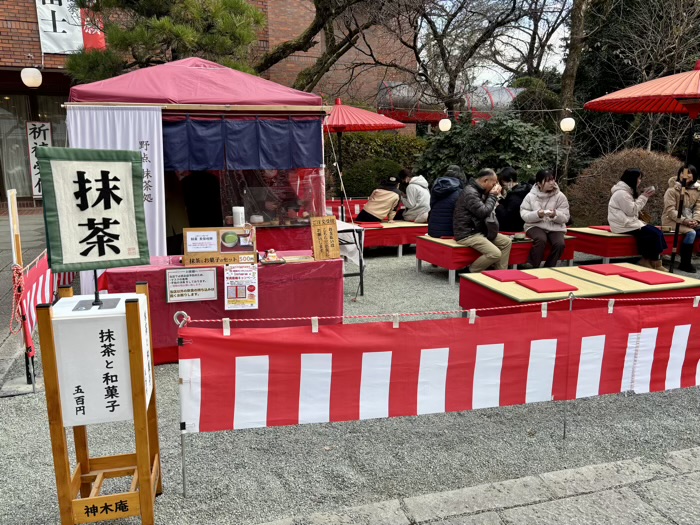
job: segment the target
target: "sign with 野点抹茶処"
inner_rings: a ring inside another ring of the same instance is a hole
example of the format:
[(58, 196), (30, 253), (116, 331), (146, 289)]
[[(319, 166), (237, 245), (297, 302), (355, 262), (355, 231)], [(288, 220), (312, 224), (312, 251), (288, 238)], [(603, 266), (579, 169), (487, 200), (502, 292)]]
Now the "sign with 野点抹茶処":
[(65, 272), (147, 264), (150, 262), (144, 214), (141, 157), (139, 152), (38, 147), (36, 151), (41, 176), (49, 263), (53, 272)]

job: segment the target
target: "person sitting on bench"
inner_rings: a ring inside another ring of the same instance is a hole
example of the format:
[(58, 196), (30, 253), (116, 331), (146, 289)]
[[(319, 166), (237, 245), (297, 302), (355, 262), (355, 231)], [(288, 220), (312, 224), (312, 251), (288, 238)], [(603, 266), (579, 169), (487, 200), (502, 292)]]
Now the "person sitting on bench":
[(655, 194), (655, 188), (652, 186), (645, 189), (639, 194), (643, 174), (641, 170), (634, 168), (625, 170), (619, 182), (614, 185), (611, 191), (612, 195), (609, 201), (608, 210), (608, 222), (613, 233), (625, 233), (633, 235), (636, 240), (641, 258), (638, 264), (642, 266), (668, 272), (662, 265), (661, 255), (668, 247), (663, 233), (657, 228), (646, 223), (639, 219), (639, 215), (650, 197)]
[(380, 188), (374, 190), (363, 208), (356, 218), (356, 222), (380, 222), (388, 217), (388, 222), (393, 222), (395, 216), (400, 202), (400, 193), (398, 189), (399, 179), (395, 176), (391, 176), (380, 184)]
[[(683, 166), (679, 170), (677, 176), (669, 179), (669, 186), (664, 196), (664, 209), (662, 217), (662, 225), (675, 231), (676, 225), (679, 225), (679, 233), (684, 235), (680, 250), (680, 263), (679, 270), (690, 273), (696, 273), (696, 269), (692, 262), (693, 249), (697, 234), (700, 230), (700, 195), (698, 179), (698, 172), (695, 166), (689, 164), (686, 170)], [(678, 212), (682, 187), (686, 188), (683, 204), (683, 208), (680, 218)]]
[(493, 265), (497, 269), (507, 269), (512, 243), (510, 238), (498, 233), (498, 223), (495, 213), (495, 209), (501, 194), (501, 189), (494, 171), (490, 169), (482, 169), (477, 176), (469, 181), (460, 196), (455, 207), (454, 216), (454, 229), (455, 239), (458, 244), (472, 248), (483, 254), (464, 271), (474, 273), (483, 271)]

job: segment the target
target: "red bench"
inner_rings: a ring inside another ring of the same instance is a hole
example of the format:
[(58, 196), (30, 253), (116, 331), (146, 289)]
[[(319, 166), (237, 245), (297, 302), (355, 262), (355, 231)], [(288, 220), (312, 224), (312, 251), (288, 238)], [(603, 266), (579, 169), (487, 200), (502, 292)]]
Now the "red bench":
[(416, 244), (419, 237), (427, 235), (428, 225), (406, 221), (397, 221), (390, 223), (386, 222), (378, 223), (356, 223), (364, 228), (364, 248), (383, 247), (398, 247), (398, 256), (401, 257), (403, 252), (403, 245)]
[[(638, 257), (639, 253), (635, 238), (629, 234), (621, 234), (611, 233), (609, 226), (593, 226), (582, 228), (569, 228), (568, 233), (576, 238), (576, 247), (577, 251), (588, 254), (599, 256), (603, 258), (603, 263), (608, 264), (612, 258), (619, 258)], [(672, 252), (673, 236), (673, 232), (663, 232), (669, 248), (663, 254), (667, 255)]]
[[(460, 245), (452, 238), (433, 238), (426, 235), (416, 238), (416, 251), (417, 271), (421, 271), (423, 261), (448, 270), (448, 280), (451, 285), (456, 284), (456, 272), (472, 264), (481, 254), (475, 249)], [(513, 267), (527, 262), (532, 244), (532, 239), (514, 239), (509, 259), (509, 266)], [(574, 251), (578, 250), (576, 238), (566, 235), (566, 247), (562, 256), (561, 260), (568, 261), (569, 265), (573, 265)], [(549, 245), (545, 252), (545, 258), (549, 255)]]

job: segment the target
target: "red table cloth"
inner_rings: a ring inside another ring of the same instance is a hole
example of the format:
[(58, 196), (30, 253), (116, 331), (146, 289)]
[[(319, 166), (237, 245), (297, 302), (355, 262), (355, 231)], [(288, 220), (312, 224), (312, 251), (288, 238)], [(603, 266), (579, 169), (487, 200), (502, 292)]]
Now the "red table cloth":
[(383, 247), (395, 247), (410, 244), (416, 244), (417, 238), (427, 234), (428, 224), (419, 224), (415, 226), (405, 227), (390, 227), (374, 228), (370, 227), (365, 229), (364, 248)]
[[(571, 230), (567, 233), (576, 237), (576, 250), (583, 253), (594, 255), (605, 258), (618, 258), (635, 257), (639, 256), (639, 252), (635, 238), (631, 235), (623, 237), (608, 237), (597, 235), (588, 234), (584, 232)], [(673, 238), (673, 233), (664, 233), (668, 248), (662, 254), (667, 255), (672, 252)], [(603, 229), (591, 226), (592, 229)]]
[[(260, 266), (258, 273), (258, 285), (260, 293), (258, 310), (224, 310), (223, 267), (218, 267), (217, 277), (218, 299), (210, 301), (166, 303), (166, 270), (184, 268), (177, 257), (151, 257), (151, 265), (109, 269), (105, 273), (109, 293), (134, 293), (136, 282), (148, 282), (149, 286), (154, 362), (158, 364), (177, 362), (177, 327), (173, 320), (174, 313), (183, 310), (193, 319), (219, 319), (224, 318), (239, 319), (343, 316), (343, 269), (341, 260), (320, 261)], [(272, 327), (308, 325), (311, 331), (310, 320), (296, 321), (281, 321), (251, 322), (240, 325), (248, 327)], [(319, 320), (319, 324), (341, 324), (342, 318), (328, 320)], [(232, 323), (233, 329), (239, 324)]]

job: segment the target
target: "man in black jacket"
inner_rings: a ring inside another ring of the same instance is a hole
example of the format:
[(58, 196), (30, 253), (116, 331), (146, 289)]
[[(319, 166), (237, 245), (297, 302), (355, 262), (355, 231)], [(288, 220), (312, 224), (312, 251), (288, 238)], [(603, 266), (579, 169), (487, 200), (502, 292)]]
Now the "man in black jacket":
[(496, 269), (507, 269), (512, 244), (510, 238), (498, 233), (498, 224), (495, 214), (495, 209), (501, 197), (502, 190), (498, 182), (495, 172), (490, 169), (482, 169), (475, 178), (469, 181), (457, 202), (454, 214), (454, 231), (456, 241), (460, 244), (474, 249), (483, 254), (469, 268), (469, 272), (475, 273), (480, 272), (494, 265)]
[(499, 224), (499, 231), (515, 233), (524, 231), (524, 222), (520, 214), (520, 207), (527, 194), (531, 191), (532, 185), (525, 183), (519, 183), (517, 171), (511, 167), (506, 167), (501, 170), (498, 175), (498, 181), (504, 190), (505, 195), (496, 208), (496, 214)]
[(428, 222), (428, 235), (435, 238), (454, 236), (453, 225), (453, 218), (455, 206), (458, 198), (465, 185), (466, 177), (462, 169), (456, 165), (449, 165), (444, 176), (438, 178), (434, 183), (431, 190), (430, 207), (430, 212)]

